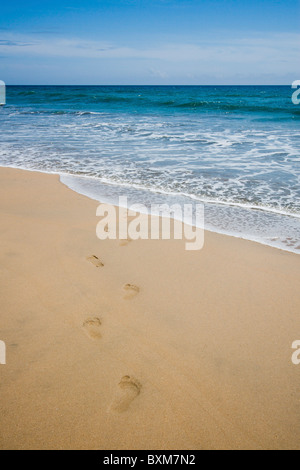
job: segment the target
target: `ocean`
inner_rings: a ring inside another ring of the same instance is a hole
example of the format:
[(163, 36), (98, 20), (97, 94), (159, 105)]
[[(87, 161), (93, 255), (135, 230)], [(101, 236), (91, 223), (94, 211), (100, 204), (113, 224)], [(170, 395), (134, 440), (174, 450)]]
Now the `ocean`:
[(205, 229), (254, 241), (300, 254), (300, 106), (293, 105), (291, 98), (293, 90), (287, 86), (43, 86), (7, 86), (7, 105), (0, 108), (0, 165), (59, 174), (63, 183), (76, 191), (102, 202), (117, 203), (119, 196), (127, 196), (129, 203), (152, 204), (156, 203), (205, 204)]

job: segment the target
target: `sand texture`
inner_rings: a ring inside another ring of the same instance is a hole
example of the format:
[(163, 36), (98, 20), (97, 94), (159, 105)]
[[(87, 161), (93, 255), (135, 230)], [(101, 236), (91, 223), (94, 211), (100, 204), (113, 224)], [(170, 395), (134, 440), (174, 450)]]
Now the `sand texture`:
[(300, 256), (246, 241), (206, 232), (204, 248), (200, 251), (185, 251), (183, 241), (100, 240), (96, 237), (97, 203), (73, 192), (60, 183), (58, 176), (1, 168), (0, 173), (0, 339), (7, 345), (7, 365), (0, 365), (0, 449), (138, 449), (186, 450), (201, 449), (300, 449), (300, 366), (292, 364), (292, 343), (300, 338)]

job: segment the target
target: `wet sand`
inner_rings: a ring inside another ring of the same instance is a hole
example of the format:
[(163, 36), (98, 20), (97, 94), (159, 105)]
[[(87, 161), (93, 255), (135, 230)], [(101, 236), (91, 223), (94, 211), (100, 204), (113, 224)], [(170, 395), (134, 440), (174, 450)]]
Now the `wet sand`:
[(187, 449), (300, 449), (300, 366), (292, 364), (292, 343), (300, 337), (300, 256), (250, 242), (207, 232), (202, 251), (185, 251), (184, 241), (164, 240), (120, 242), (116, 240), (99, 240), (96, 236), (96, 202), (72, 192), (60, 183), (58, 176), (0, 168), (0, 175), (0, 298), (1, 302), (0, 339), (7, 345), (7, 365), (0, 365), (0, 449)]

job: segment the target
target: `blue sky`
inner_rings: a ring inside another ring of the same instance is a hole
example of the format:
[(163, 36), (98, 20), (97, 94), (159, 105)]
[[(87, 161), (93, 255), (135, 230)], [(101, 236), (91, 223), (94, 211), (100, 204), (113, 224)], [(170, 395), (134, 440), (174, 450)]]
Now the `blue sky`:
[(130, 0), (51, 0), (16, 0), (1, 3), (0, 32), (0, 78), (10, 84), (224, 84), (290, 84), (300, 77), (300, 1), (290, 0)]

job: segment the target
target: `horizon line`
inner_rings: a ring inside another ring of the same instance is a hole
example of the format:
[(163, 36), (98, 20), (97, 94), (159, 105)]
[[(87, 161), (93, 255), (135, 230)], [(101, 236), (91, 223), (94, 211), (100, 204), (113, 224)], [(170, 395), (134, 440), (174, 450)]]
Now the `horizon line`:
[(255, 87), (256, 86), (292, 86), (292, 84), (9, 84), (4, 82), (6, 86), (69, 86), (78, 87), (82, 86), (89, 87), (95, 86), (94, 87), (100, 86), (98, 87), (150, 87), (154, 86), (167, 87), (197, 87), (203, 86), (207, 87), (224, 86), (238, 86), (242, 87), (247, 86), (247, 87), (251, 86)]

